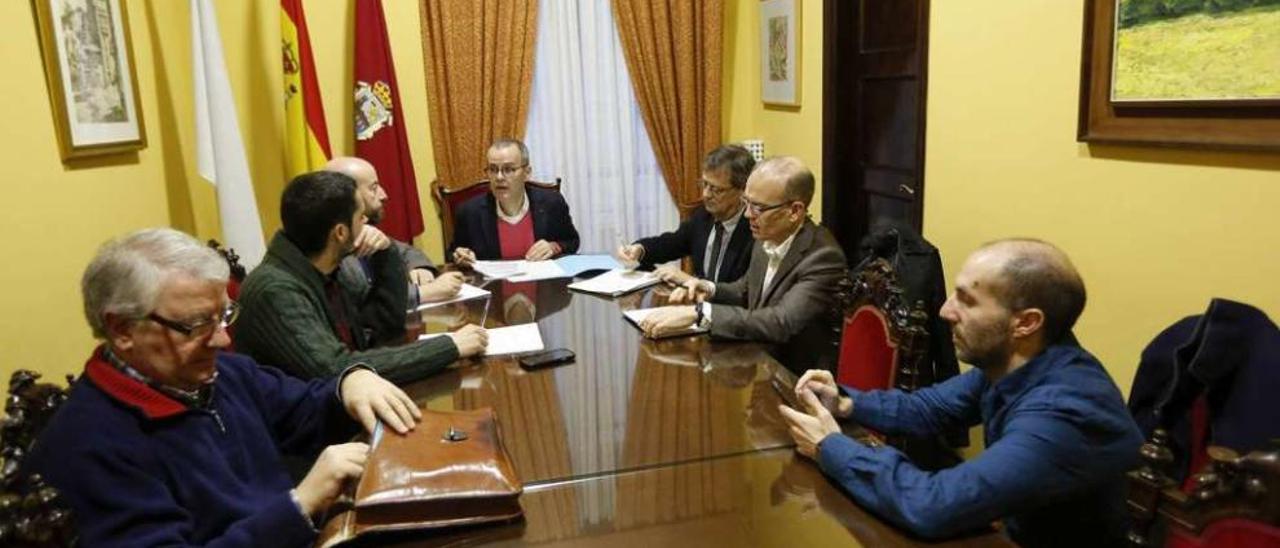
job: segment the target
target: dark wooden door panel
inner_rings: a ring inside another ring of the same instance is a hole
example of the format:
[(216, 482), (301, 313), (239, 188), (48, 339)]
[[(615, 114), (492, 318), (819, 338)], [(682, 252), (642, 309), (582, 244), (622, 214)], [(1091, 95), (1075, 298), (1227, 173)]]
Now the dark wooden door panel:
[(926, 92), (929, 0), (826, 0), (824, 7), (825, 40), (824, 49), (824, 139), (823, 220), (841, 242), (851, 262), (857, 261), (856, 245), (881, 220), (904, 221), (920, 229), (923, 213)]

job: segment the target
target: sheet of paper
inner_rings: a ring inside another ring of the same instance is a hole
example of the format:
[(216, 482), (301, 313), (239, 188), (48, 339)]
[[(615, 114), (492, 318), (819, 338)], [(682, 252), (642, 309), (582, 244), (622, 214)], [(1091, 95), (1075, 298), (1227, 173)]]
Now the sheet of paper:
[(521, 261), (522, 265), (522, 270), (520, 274), (509, 277), (508, 279), (513, 282), (523, 282), (570, 277), (555, 261), (548, 260), (546, 261)]
[(420, 305), (415, 309), (419, 311), (434, 307), (463, 301), (477, 298), (489, 296), (491, 292), (479, 287), (464, 283), (461, 287), (458, 294), (452, 298), (446, 300), (424, 303)]
[[(658, 308), (648, 308), (644, 309), (636, 309), (623, 312), (625, 318), (638, 328), (641, 321)], [(707, 329), (697, 327), (694, 323), (687, 328), (669, 333), (658, 338), (664, 338), (680, 336), (701, 334), (707, 332)]]
[(520, 274), (524, 272), (526, 261), (521, 260), (517, 261), (501, 261), (484, 260), (480, 261), (476, 261), (473, 268), (488, 278), (494, 279), (509, 278)]
[(496, 356), (538, 351), (545, 349), (537, 323), (527, 323), (518, 325), (488, 329), (488, 344), (484, 353), (487, 356)]
[(612, 256), (607, 254), (590, 254), (586, 255), (567, 255), (554, 260), (568, 276), (575, 276), (583, 272), (590, 270), (609, 270), (622, 269), (623, 265), (616, 259)]
[(580, 281), (569, 285), (568, 289), (612, 296), (617, 296), (659, 283), (661, 279), (655, 274), (650, 272), (640, 272), (621, 269), (616, 269), (587, 280)]
[[(493, 328), (487, 330), (489, 340), (484, 355), (489, 356), (497, 356), (538, 351), (543, 350), (544, 346), (537, 323), (529, 323), (512, 326)], [(419, 335), (418, 341), (425, 340), (446, 335), (445, 333)]]

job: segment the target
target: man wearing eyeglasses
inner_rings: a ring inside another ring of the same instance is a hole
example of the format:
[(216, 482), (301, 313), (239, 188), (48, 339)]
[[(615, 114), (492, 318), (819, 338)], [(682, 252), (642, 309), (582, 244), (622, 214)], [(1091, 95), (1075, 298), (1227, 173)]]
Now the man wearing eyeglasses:
[(321, 171), (300, 175), (288, 184), (281, 198), (282, 229), (272, 238), (263, 261), (246, 279), (241, 288), (242, 319), (235, 333), (236, 348), (261, 362), (277, 364), (301, 378), (325, 378), (335, 376), (351, 363), (362, 362), (395, 383), (411, 382), (443, 369), (459, 358), (479, 354), (488, 342), (484, 329), (471, 324), (443, 337), (406, 343), (407, 274), (399, 255), (388, 248), (369, 256), (369, 268), (375, 281), (366, 295), (360, 295), (336, 274), (340, 261), (355, 251), (355, 244), (365, 224), (364, 205), (351, 178), (341, 173)]
[[(369, 446), (360, 442), (329, 445), (352, 437), (361, 425), (371, 433), (379, 422), (401, 434), (415, 426), (421, 411), (405, 393), (364, 366), (348, 364), (340, 376), (305, 383), (241, 355), (220, 352), (231, 342), (226, 329), (237, 318), (237, 308), (227, 299), (228, 265), (217, 253), (186, 234), (170, 229), (146, 229), (103, 246), (84, 272), (81, 284), (86, 318), (100, 344), (90, 357), (82, 375), (34, 445), (23, 473), (40, 473), (72, 510), (81, 546), (238, 545), (307, 546), (315, 540), (314, 520), (323, 516), (347, 482), (360, 476)], [(294, 485), (280, 455), (312, 457), (319, 456), (301, 483)]]
[(692, 259), (694, 271), (693, 277), (676, 267), (661, 267), (657, 271), (664, 281), (679, 285), (696, 277), (715, 282), (730, 282), (741, 278), (749, 266), (753, 239), (747, 223), (743, 221), (742, 193), (755, 162), (749, 151), (737, 145), (723, 145), (710, 152), (704, 160), (700, 183), (703, 203), (675, 231), (639, 240), (632, 244), (620, 246), (616, 253), (619, 259), (628, 263), (639, 263), (642, 268), (650, 268), (654, 265), (688, 257)]
[(558, 191), (526, 186), (530, 171), (528, 149), (522, 141), (514, 139), (499, 139), (488, 148), (486, 172), (489, 178), (490, 193), (470, 199), (459, 207), (456, 213), (453, 241), (449, 245), (448, 254), (456, 264), (470, 266), (477, 260), (547, 260), (562, 255), (575, 253), (579, 246), (579, 236), (573, 224), (568, 205)]
[(815, 178), (797, 157), (774, 157), (759, 164), (749, 178), (743, 195), (744, 213), (756, 242), (746, 276), (734, 282), (716, 283), (702, 279), (691, 280), (671, 293), (670, 302), (694, 304), (664, 307), (641, 321), (641, 328), (647, 336), (659, 337), (697, 324), (708, 328), (713, 336), (778, 344), (774, 354), (792, 370), (830, 367), (830, 341), (834, 316), (831, 312), (839, 281), (848, 274), (844, 254), (831, 234), (808, 219), (807, 208), (814, 194)]
[(449, 272), (438, 275), (435, 265), (422, 251), (411, 245), (392, 239), (376, 227), (384, 216), (387, 193), (380, 184), (376, 168), (366, 160), (356, 157), (337, 157), (326, 163), (325, 170), (342, 173), (352, 178), (356, 183), (358, 191), (365, 203), (365, 215), (368, 222), (357, 238), (354, 253), (344, 258), (340, 264), (339, 274), (363, 297), (367, 295), (376, 281), (372, 275), (370, 260), (374, 254), (390, 249), (400, 257), (408, 271), (410, 281), (408, 288), (410, 306), (453, 298), (460, 290), (462, 283), (462, 273)]

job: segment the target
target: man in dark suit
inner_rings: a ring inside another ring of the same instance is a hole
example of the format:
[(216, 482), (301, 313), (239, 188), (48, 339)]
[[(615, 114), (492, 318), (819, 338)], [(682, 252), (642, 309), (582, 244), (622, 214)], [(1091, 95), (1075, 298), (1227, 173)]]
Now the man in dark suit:
[(723, 145), (710, 152), (704, 160), (701, 182), (703, 203), (675, 231), (639, 240), (632, 244), (618, 247), (617, 256), (624, 262), (639, 263), (646, 269), (660, 263), (691, 257), (694, 268), (693, 277), (677, 268), (665, 267), (657, 271), (669, 283), (682, 284), (693, 278), (704, 278), (713, 282), (729, 282), (739, 279), (747, 272), (754, 240), (747, 225), (743, 220), (742, 192), (756, 161), (746, 149), (736, 145)]
[(567, 203), (558, 191), (526, 186), (530, 171), (528, 150), (524, 143), (515, 139), (501, 139), (492, 143), (487, 152), (487, 171), (490, 181), (490, 193), (470, 199), (458, 208), (454, 235), (448, 252), (456, 264), (468, 266), (479, 260), (519, 259), (530, 260), (546, 260), (562, 255), (575, 253), (579, 245), (579, 236), (573, 224)]
[(846, 260), (840, 246), (826, 229), (817, 226), (807, 218), (807, 208), (813, 197), (815, 184), (813, 175), (796, 157), (776, 157), (762, 162), (751, 174), (744, 192), (745, 217), (756, 240), (750, 265), (745, 276), (735, 282), (717, 283), (699, 279), (691, 280), (671, 294), (671, 302), (697, 302), (691, 305), (665, 307), (648, 316), (640, 325), (647, 335), (657, 337), (698, 324), (708, 328), (713, 336), (766, 342), (781, 345), (775, 354), (788, 368), (829, 367), (834, 347), (831, 343), (835, 316), (831, 312), (839, 281), (847, 275)]

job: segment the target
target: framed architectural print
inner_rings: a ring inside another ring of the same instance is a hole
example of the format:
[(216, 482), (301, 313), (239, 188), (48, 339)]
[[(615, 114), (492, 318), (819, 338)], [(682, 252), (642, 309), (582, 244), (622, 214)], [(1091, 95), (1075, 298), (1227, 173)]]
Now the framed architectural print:
[(760, 3), (762, 101), (767, 105), (800, 106), (800, 0), (765, 0)]
[(1280, 30), (1280, 0), (1086, 0), (1077, 139), (1087, 142), (1223, 148), (1280, 150)]
[(124, 0), (32, 0), (34, 4), (47, 83), (63, 161), (92, 156), (144, 149), (146, 142)]

